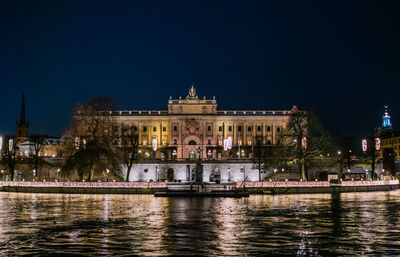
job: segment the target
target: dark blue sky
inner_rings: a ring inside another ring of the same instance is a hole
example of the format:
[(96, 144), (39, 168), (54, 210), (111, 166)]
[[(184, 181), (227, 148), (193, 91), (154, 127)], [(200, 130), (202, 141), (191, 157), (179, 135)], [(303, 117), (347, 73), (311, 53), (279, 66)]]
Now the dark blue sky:
[(361, 135), (371, 131), (380, 121), (384, 105), (389, 104), (395, 127), (399, 128), (400, 59), (399, 8), (395, 1), (314, 1), (180, 1), (1, 1), (0, 6), (0, 83), (2, 98), (0, 134), (15, 132), (15, 120), (20, 111), (21, 93), (25, 92), (28, 118), (31, 124), (31, 132), (45, 133), (59, 137), (68, 124), (73, 105), (94, 96), (112, 96), (117, 100), (121, 109), (166, 109), (169, 96), (185, 96), (193, 80), (200, 96), (217, 97), (220, 109), (287, 109), (295, 105), (313, 108), (326, 128), (334, 135), (349, 134)]

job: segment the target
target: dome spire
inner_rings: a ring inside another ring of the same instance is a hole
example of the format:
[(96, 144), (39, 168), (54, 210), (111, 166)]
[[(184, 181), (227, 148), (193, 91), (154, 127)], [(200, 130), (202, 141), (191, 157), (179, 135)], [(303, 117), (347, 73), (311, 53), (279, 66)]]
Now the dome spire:
[(386, 106), (388, 105), (384, 106), (385, 110), (384, 114), (382, 118), (382, 127), (385, 128), (391, 128), (392, 126), (391, 122), (391, 118), (388, 112), (388, 106)]

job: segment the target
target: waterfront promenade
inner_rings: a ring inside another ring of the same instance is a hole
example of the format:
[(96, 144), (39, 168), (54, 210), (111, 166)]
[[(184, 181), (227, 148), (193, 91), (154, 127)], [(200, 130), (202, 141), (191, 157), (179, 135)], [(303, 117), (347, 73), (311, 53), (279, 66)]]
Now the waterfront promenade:
[[(343, 181), (337, 184), (326, 181), (305, 181), (307, 182), (294, 181), (272, 182), (273, 181), (253, 182), (237, 182), (217, 184), (211, 183), (204, 183), (205, 187), (210, 191), (215, 190), (245, 190), (252, 194), (282, 194), (305, 193), (324, 193), (347, 192), (380, 191), (387, 191), (399, 189), (399, 180), (395, 179), (391, 180), (357, 181)], [(57, 193), (110, 193), (133, 194), (152, 194), (156, 192), (172, 190), (186, 190), (190, 189), (190, 182), (175, 183), (173, 182), (39, 182), (21, 181), (17, 182), (11, 181), (0, 181), (0, 191), (16, 192)]]

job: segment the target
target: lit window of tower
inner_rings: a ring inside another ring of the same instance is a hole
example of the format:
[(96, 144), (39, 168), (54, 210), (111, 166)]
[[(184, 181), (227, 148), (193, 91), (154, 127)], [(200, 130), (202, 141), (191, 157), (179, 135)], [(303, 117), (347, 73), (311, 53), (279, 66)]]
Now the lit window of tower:
[(384, 106), (385, 108), (385, 110), (384, 115), (382, 119), (383, 119), (383, 123), (382, 124), (383, 128), (391, 128), (392, 126), (391, 122), (391, 118), (388, 112), (388, 106)]

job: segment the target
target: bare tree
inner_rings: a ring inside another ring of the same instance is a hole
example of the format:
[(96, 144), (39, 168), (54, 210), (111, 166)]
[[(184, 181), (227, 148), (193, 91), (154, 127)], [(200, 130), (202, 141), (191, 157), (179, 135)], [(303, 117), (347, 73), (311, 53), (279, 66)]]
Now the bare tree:
[(83, 179), (84, 175), (87, 174), (87, 180), (91, 182), (96, 174), (102, 174), (101, 170), (106, 167), (112, 167), (112, 170), (117, 170), (117, 165), (115, 152), (112, 146), (113, 140), (118, 138), (117, 134), (112, 134), (111, 130), (113, 122), (112, 115), (116, 105), (115, 101), (111, 98), (107, 97), (101, 97), (92, 99), (87, 103), (77, 105), (74, 112), (70, 128), (64, 134), (62, 138), (63, 152), (65, 160), (62, 170), (64, 176), (71, 175), (72, 171), (76, 169), (78, 174), (79, 179)]
[(41, 180), (40, 163), (41, 165), (42, 157), (40, 156), (40, 152), (43, 145), (45, 141), (48, 136), (47, 135), (37, 134), (31, 134), (29, 138), (29, 142), (32, 146), (32, 159), (34, 168), (38, 179)]
[(12, 181), (14, 178), (15, 169), (16, 157), (17, 150), (16, 147), (16, 140), (15, 136), (14, 136), (6, 135), (8, 136), (4, 136), (3, 140), (2, 149), (2, 157), (1, 161), (3, 165), (7, 166)]
[(332, 141), (328, 135), (322, 129), (322, 127), (311, 110), (299, 110), (295, 107), (291, 112), (287, 127), (282, 134), (282, 142), (288, 149), (287, 153), (293, 158), (293, 162), (299, 166), (302, 180), (307, 180), (306, 172), (308, 168), (316, 164), (316, 162), (321, 162), (320, 158), (332, 153)]
[(354, 143), (355, 139), (353, 135), (345, 135), (341, 137), (342, 149), (342, 153), (343, 157), (346, 161), (346, 165), (347, 169), (351, 169), (351, 157), (353, 154), (354, 147)]
[(376, 180), (377, 176), (375, 172), (375, 168), (376, 162), (378, 155), (376, 148), (377, 147), (376, 143), (377, 145), (376, 139), (378, 138), (374, 135), (370, 135), (367, 139), (367, 156), (371, 158), (371, 178)]
[(125, 181), (129, 182), (130, 173), (133, 165), (138, 159), (139, 158), (138, 154), (139, 144), (138, 134), (134, 129), (133, 127), (123, 127), (122, 138), (122, 146), (120, 149), (121, 155), (123, 162), (127, 169), (126, 177)]

